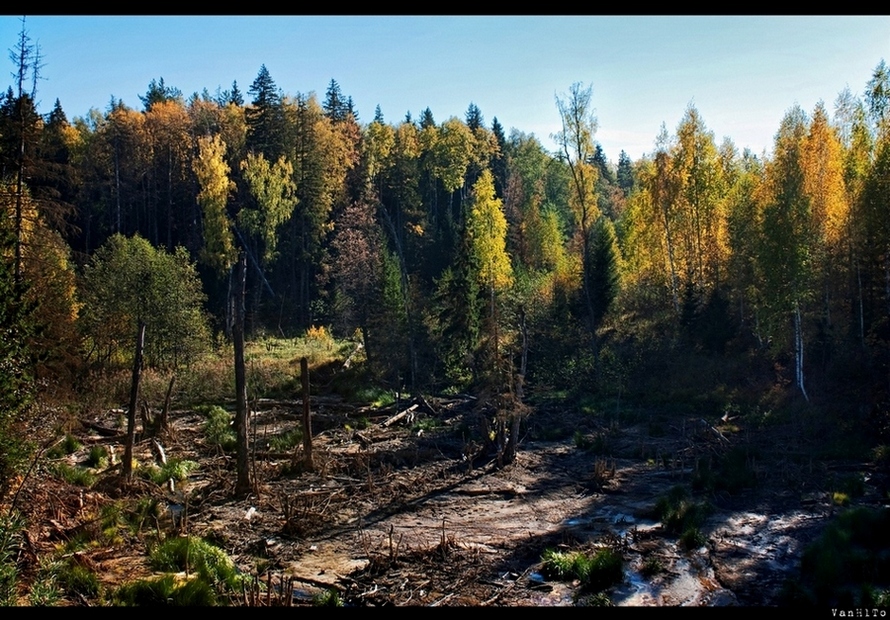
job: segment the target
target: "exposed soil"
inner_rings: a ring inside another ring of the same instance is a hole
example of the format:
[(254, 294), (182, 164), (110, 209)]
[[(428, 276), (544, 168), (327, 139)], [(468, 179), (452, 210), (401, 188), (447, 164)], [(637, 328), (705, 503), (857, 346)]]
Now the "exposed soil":
[[(227, 550), (241, 569), (270, 587), (240, 603), (310, 605), (315, 595), (334, 588), (346, 605), (513, 605), (562, 606), (592, 602), (576, 583), (545, 579), (540, 558), (546, 548), (590, 549), (607, 545), (621, 551), (625, 560), (625, 580), (605, 591), (612, 604), (632, 606), (776, 605), (784, 580), (796, 572), (802, 551), (827, 523), (833, 509), (825, 482), (833, 473), (791, 441), (795, 429), (740, 419), (721, 426), (700, 416), (630, 411), (603, 417), (545, 407), (526, 415), (516, 462), (502, 468), (481, 451), (476, 422), (485, 412), (469, 397), (428, 399), (399, 421), (387, 425), (397, 408), (374, 409), (351, 406), (333, 397), (313, 399), (315, 472), (299, 472), (300, 448), (276, 454), (268, 449), (271, 437), (298, 426), (299, 402), (261, 401), (253, 418), (256, 455), (257, 492), (246, 499), (232, 500), (233, 458), (208, 445), (202, 433), (203, 415), (186, 410), (171, 413), (171, 432), (160, 439), (168, 458), (197, 460), (201, 466), (174, 490), (142, 480), (124, 495), (156, 497), (162, 507), (157, 518), (144, 522), (141, 534), (74, 553), (79, 561), (97, 571), (106, 587), (151, 574), (146, 559), (146, 542), (183, 533), (203, 537)], [(87, 492), (43, 474), (31, 476), (22, 490), (18, 505), (30, 516), (24, 564), (36, 567), (38, 560), (85, 528), (97, 528), (99, 509), (120, 496), (113, 468)], [(693, 497), (712, 509), (701, 529), (707, 543), (689, 551), (652, 515), (655, 502), (677, 484), (689, 488), (697, 469), (740, 446), (757, 455), (744, 462), (753, 479), (733, 493), (705, 489)], [(81, 433), (86, 447), (69, 459), (82, 461), (91, 444), (104, 443), (121, 455), (123, 436), (103, 437), (93, 430), (118, 425), (121, 412), (110, 412)], [(136, 449), (139, 462), (153, 462), (150, 439), (141, 440)], [(862, 502), (879, 502), (868, 483)], [(846, 469), (868, 473), (866, 465), (845, 464)]]

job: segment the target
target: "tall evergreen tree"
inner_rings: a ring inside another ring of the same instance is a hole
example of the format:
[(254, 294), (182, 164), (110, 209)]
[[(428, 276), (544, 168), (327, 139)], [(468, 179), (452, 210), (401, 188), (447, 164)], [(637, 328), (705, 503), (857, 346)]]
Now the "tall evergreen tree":
[(262, 65), (256, 78), (248, 91), (253, 97), (252, 104), (246, 109), (247, 135), (247, 148), (263, 155), (270, 161), (277, 161), (285, 152), (283, 141), (285, 136), (285, 124), (281, 94), (265, 65)]

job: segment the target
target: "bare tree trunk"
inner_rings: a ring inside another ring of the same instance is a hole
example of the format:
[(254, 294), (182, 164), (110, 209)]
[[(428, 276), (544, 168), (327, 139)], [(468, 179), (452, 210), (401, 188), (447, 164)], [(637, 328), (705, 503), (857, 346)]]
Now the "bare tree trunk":
[(164, 403), (161, 415), (159, 420), (158, 427), (159, 432), (164, 433), (168, 432), (169, 430), (168, 416), (172, 392), (175, 382), (176, 376), (174, 373), (171, 377), (165, 397)]
[(795, 307), (794, 321), (795, 343), (796, 377), (796, 382), (806, 401), (810, 402), (804, 385), (803, 358), (803, 341), (801, 319), (799, 302), (796, 302)]
[(234, 358), (236, 393), (236, 406), (235, 427), (237, 439), (237, 454), (236, 461), (237, 476), (235, 490), (235, 495), (244, 496), (250, 493), (251, 487), (249, 464), (247, 419), (248, 413), (246, 375), (244, 355), (244, 329), (246, 270), (246, 253), (242, 251), (236, 267), (237, 271), (235, 294), (235, 318), (233, 327), (234, 345)]
[(143, 354), (146, 325), (144, 321), (140, 321), (138, 326), (135, 349), (128, 417), (126, 442), (122, 468), (122, 475), (128, 482), (132, 477), (132, 470), (133, 450), (135, 438), (135, 428), (136, 414), (143, 359)]
[(300, 362), (301, 374), (301, 380), (303, 396), (302, 426), (303, 430), (304, 468), (308, 471), (312, 471), (314, 467), (312, 452), (312, 439), (310, 409), (310, 390), (308, 366), (308, 361), (306, 357), (302, 357)]

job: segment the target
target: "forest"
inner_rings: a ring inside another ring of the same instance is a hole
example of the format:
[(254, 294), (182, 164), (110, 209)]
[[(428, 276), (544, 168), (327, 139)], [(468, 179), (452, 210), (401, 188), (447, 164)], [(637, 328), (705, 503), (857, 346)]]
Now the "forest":
[[(711, 579), (738, 604), (887, 605), (890, 579), (886, 548), (868, 548), (870, 538), (886, 539), (890, 431), (890, 70), (882, 59), (859, 94), (844, 90), (831, 105), (787, 109), (769, 154), (740, 153), (729, 137), (719, 142), (692, 103), (675, 129), (662, 125), (651, 152), (633, 162), (622, 150), (614, 163), (597, 142), (592, 84), (573, 83), (553, 101), (562, 123), (553, 153), (533, 134), (505, 127), (470, 102), (463, 118), (436, 119), (430, 109), (392, 121), (378, 107), (368, 122), (333, 78), (324, 94), (283, 92), (263, 65), (251, 85), (185, 95), (161, 77), (150, 82), (136, 109), (113, 97), (106, 107), (69, 120), (59, 100), (47, 116), (36, 112), (39, 52), (24, 29), (12, 49), (16, 77), (0, 102), (0, 603), (9, 605), (188, 604), (431, 604), (434, 590), (441, 604), (614, 604), (627, 567), (668, 591), (672, 578), (696, 563), (677, 549), (710, 549), (712, 565), (724, 565), (712, 520), (778, 488), (822, 519), (768, 595), (727, 567)], [(562, 529), (499, 559), (500, 579), (441, 522), (430, 545), (404, 546), (393, 530), (362, 531), (366, 566), (336, 582), (287, 573), (288, 562), (252, 545), (275, 538), (306, 546), (328, 526), (346, 528), (336, 511), (381, 524), (421, 505), (411, 492), (482, 475), (519, 476), (525, 450), (568, 445), (590, 497), (621, 492), (641, 467), (668, 481), (633, 518), (653, 521), (673, 551), (650, 551), (637, 528), (621, 542)], [(200, 529), (201, 519), (225, 510), (231, 523), (250, 523), (250, 510), (275, 514), (262, 537)], [(518, 596), (539, 588), (531, 578), (579, 585), (561, 603)], [(832, 546), (832, 535), (862, 540), (865, 568)], [(139, 549), (128, 570), (97, 567), (124, 546)], [(400, 567), (423, 576), (400, 591), (393, 571)], [(385, 453), (383, 433), (399, 433), (400, 448)], [(444, 583), (449, 572), (469, 576), (459, 586)], [(346, 489), (322, 497), (325, 479)], [(319, 590), (303, 602), (301, 587)]]

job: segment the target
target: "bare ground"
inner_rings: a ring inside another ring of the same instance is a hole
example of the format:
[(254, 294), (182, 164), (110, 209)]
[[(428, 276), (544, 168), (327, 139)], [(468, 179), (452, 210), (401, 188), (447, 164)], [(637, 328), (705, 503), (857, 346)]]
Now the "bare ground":
[[(21, 563), (33, 572), (40, 561), (82, 530), (99, 528), (101, 509), (122, 496), (156, 498), (162, 509), (135, 531), (106, 544), (72, 552), (78, 561), (96, 571), (107, 588), (150, 574), (146, 546), (159, 538), (186, 533), (203, 537), (227, 550), (242, 570), (264, 584), (232, 601), (252, 605), (310, 604), (318, 594), (334, 589), (347, 605), (560, 606), (596, 602), (575, 583), (550, 580), (542, 575), (541, 555), (546, 548), (587, 549), (609, 546), (623, 553), (625, 579), (605, 592), (612, 604), (634, 606), (777, 605), (784, 580), (796, 572), (802, 550), (822, 529), (833, 511), (826, 487), (827, 465), (797, 455), (793, 427), (753, 428), (754, 423), (717, 426), (699, 416), (629, 412), (603, 417), (546, 407), (526, 415), (517, 461), (501, 469), (482, 450), (475, 424), (485, 414), (471, 398), (430, 399), (400, 421), (387, 425), (396, 408), (377, 410), (347, 405), (332, 397), (313, 400), (315, 471), (300, 472), (300, 449), (277, 453), (269, 450), (270, 438), (298, 425), (299, 402), (259, 401), (254, 417), (256, 491), (249, 498), (232, 500), (233, 459), (207, 444), (201, 431), (204, 417), (188, 410), (171, 413), (172, 431), (161, 439), (168, 458), (192, 459), (201, 465), (174, 491), (144, 480), (122, 494), (112, 467), (94, 488), (86, 491), (39, 472), (26, 481), (18, 501), (30, 520)], [(748, 466), (757, 480), (735, 493), (705, 491), (696, 498), (712, 507), (701, 529), (707, 543), (689, 551), (652, 515), (655, 502), (677, 484), (687, 486), (704, 461), (717, 458), (734, 446), (758, 446)], [(82, 459), (91, 444), (112, 445), (120, 455), (122, 436), (105, 437), (84, 429), (85, 448), (70, 460)], [(147, 438), (137, 445), (138, 460), (149, 464), (154, 458)], [(120, 413), (88, 421), (96, 427), (113, 427)], [(878, 501), (869, 492), (861, 501)]]

